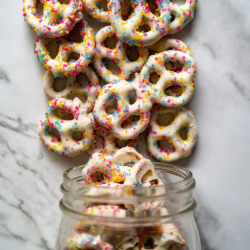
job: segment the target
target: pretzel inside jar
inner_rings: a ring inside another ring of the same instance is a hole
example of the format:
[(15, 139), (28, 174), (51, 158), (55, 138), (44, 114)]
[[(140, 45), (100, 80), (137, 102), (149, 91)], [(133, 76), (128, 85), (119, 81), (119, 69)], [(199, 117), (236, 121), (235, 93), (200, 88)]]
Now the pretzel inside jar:
[(83, 5), (81, 0), (69, 0), (69, 4), (62, 3), (58, 0), (23, 0), (23, 15), (25, 20), (39, 37), (60, 37), (68, 34), (75, 24), (81, 20), (83, 16), (82, 13), (82, 9)]

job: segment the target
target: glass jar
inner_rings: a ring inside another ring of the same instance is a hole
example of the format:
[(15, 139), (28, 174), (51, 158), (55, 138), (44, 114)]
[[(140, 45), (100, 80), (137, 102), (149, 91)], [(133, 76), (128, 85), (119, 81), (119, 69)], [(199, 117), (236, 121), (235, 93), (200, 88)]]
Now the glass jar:
[[(132, 188), (122, 188), (100, 187), (93, 185), (84, 184), (81, 172), (83, 166), (75, 167), (68, 170), (64, 173), (61, 188), (63, 194), (63, 198), (60, 202), (60, 208), (63, 213), (56, 243), (56, 250), (77, 250), (81, 249), (102, 250), (142, 250), (146, 249), (169, 250), (201, 250), (199, 235), (193, 214), (197, 202), (193, 199), (193, 190), (195, 187), (195, 181), (190, 171), (184, 168), (171, 164), (154, 163), (157, 174), (165, 186), (138, 187)], [(117, 210), (117, 214), (106, 211), (97, 215), (94, 213), (95, 209), (106, 209), (107, 207), (112, 208), (112, 212)]]

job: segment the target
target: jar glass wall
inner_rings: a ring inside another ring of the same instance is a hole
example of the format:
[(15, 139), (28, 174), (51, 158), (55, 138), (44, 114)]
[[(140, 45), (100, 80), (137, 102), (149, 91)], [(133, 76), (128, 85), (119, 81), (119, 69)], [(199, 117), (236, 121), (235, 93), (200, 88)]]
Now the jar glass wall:
[(100, 187), (85, 184), (81, 174), (82, 166), (69, 169), (64, 173), (63, 182), (61, 189), (63, 193), (63, 198), (60, 202), (60, 207), (63, 213), (58, 233), (56, 244), (56, 250), (77, 250), (81, 249), (102, 250), (142, 250), (147, 249), (170, 250), (201, 250), (199, 236), (193, 214), (196, 204), (193, 198), (193, 190), (195, 186), (195, 181), (190, 171), (184, 168), (171, 164), (154, 163), (158, 177), (162, 180), (165, 186), (140, 187), (134, 188), (129, 187), (120, 188)]

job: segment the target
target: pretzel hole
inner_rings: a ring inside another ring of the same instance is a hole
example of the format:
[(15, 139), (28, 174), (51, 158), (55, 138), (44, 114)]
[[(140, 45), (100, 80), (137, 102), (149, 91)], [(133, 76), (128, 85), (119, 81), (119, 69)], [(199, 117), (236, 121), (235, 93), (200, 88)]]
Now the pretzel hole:
[(128, 46), (128, 48), (126, 50), (126, 55), (130, 62), (134, 62), (135, 61), (139, 58), (139, 54), (138, 47), (134, 46)]
[(149, 80), (151, 84), (156, 84), (160, 78), (160, 74), (156, 72), (152, 72), (150, 75)]
[(105, 47), (109, 48), (110, 49), (115, 49), (116, 47), (116, 46), (118, 39), (115, 35), (111, 36), (110, 36), (105, 39), (104, 43)]
[(48, 128), (49, 135), (54, 139), (58, 141), (56, 142), (60, 142), (61, 141), (61, 137), (60, 137), (58, 132), (55, 128), (51, 127)]
[(95, 141), (97, 148), (103, 148), (105, 140), (103, 136), (103, 135), (96, 134), (95, 139)]
[(54, 79), (53, 85), (53, 89), (57, 92), (61, 92), (62, 91), (66, 88), (67, 84), (67, 77), (61, 77)]
[(166, 139), (163, 139), (159, 141), (158, 140), (157, 144), (160, 149), (167, 153), (173, 153), (175, 150), (171, 141)]
[(131, 105), (135, 103), (137, 98), (136, 93), (136, 91), (135, 90), (131, 90), (128, 95), (129, 100), (129, 104)]
[(165, 64), (165, 68), (170, 71), (173, 71), (178, 72), (182, 71), (182, 69), (184, 65), (179, 62), (178, 60), (176, 61), (168, 60)]
[(121, 1), (121, 12), (122, 20), (124, 21), (128, 20), (133, 12), (133, 8), (132, 5), (131, 0), (126, 0), (124, 1), (125, 0)]
[(70, 32), (68, 36), (66, 37), (72, 42), (77, 43), (81, 43), (83, 40), (83, 38), (80, 32), (81, 24), (79, 23), (78, 22)]
[(83, 137), (83, 133), (80, 131), (74, 131), (72, 134), (72, 136), (73, 140), (77, 141), (81, 141)]
[(152, 170), (148, 170), (143, 176), (141, 181), (143, 182), (141, 183), (145, 183), (149, 177), (153, 176), (153, 174)]
[(114, 75), (119, 75), (120, 73), (120, 69), (116, 63), (109, 59), (105, 58), (103, 59), (102, 60), (103, 64), (107, 66), (105, 67)]
[(177, 4), (179, 4), (184, 5), (186, 2), (186, 0), (170, 0), (170, 2)]
[(105, 109), (106, 113), (110, 114), (114, 114), (112, 113), (115, 112), (117, 107), (117, 103), (116, 96), (114, 96), (110, 99), (109, 99), (106, 105), (106, 108)]
[(157, 120), (158, 121), (156, 121), (159, 126), (165, 127), (171, 124), (174, 120), (175, 119), (175, 115), (172, 113), (167, 113), (159, 115), (158, 114)]
[(132, 73), (129, 75), (128, 81), (132, 82), (135, 78), (136, 72)]
[(94, 175), (94, 178), (95, 182), (99, 182), (103, 181), (105, 177), (104, 178), (104, 174), (100, 171), (96, 171)]
[(56, 39), (54, 39), (50, 41), (47, 46), (47, 49), (49, 53), (49, 56), (53, 59), (55, 59), (57, 57), (59, 49), (59, 45)]
[(68, 57), (67, 62), (71, 62), (71, 63), (76, 61), (80, 58), (80, 54), (73, 52), (72, 51)]
[(175, 20), (175, 16), (172, 14), (171, 13), (170, 22), (171, 23)]
[(73, 100), (75, 97), (79, 98), (82, 103), (85, 104), (87, 100), (87, 96), (85, 94), (81, 93), (77, 94), (79, 93), (76, 93), (69, 96), (69, 98)]
[(181, 86), (177, 85), (172, 85), (174, 86), (167, 87), (164, 91), (164, 92), (167, 96), (171, 96), (178, 97), (182, 95), (183, 91)]
[(140, 120), (140, 116), (136, 115), (132, 115), (130, 116), (121, 123), (121, 127), (124, 129), (126, 129), (130, 127), (135, 126), (137, 125), (139, 120)]
[(59, 109), (61, 108), (57, 109), (56, 113), (57, 114), (55, 115), (63, 120), (73, 120), (74, 118), (73, 114), (70, 112), (64, 109)]
[(89, 86), (89, 82), (90, 83), (88, 78), (85, 74), (81, 73), (76, 76), (76, 81), (80, 86), (81, 87), (83, 88)]
[(152, 29), (148, 26), (150, 25), (145, 24), (141, 24), (136, 31), (143, 33), (146, 32), (148, 32)]
[(43, 10), (44, 6), (43, 2), (40, 1), (42, 0), (38, 0), (36, 3), (36, 14), (40, 17), (44, 16), (43, 15)]
[(101, 0), (97, 5), (98, 7), (104, 11), (109, 11), (108, 6), (108, 1), (106, 0)]
[(127, 146), (128, 144), (128, 140), (124, 140), (116, 139), (115, 142), (116, 147), (118, 148), (122, 148)]
[(148, 237), (150, 238), (147, 238), (145, 242), (143, 243), (144, 247), (144, 249), (155, 249), (157, 246), (155, 243), (154, 239), (152, 237)]
[(188, 129), (185, 127), (181, 128), (181, 130), (179, 132), (181, 139), (185, 141), (186, 139), (187, 141), (188, 133)]
[(158, 17), (160, 16), (159, 8), (158, 7), (154, 0), (146, 0), (146, 4), (147, 3), (152, 14)]
[(57, 1), (61, 4), (69, 4), (70, 2), (70, 0), (59, 0)]

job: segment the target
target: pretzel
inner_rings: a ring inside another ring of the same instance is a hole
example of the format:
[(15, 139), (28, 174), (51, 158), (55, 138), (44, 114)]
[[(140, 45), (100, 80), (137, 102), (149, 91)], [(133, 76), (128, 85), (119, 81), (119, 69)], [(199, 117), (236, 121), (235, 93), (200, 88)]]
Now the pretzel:
[[(164, 162), (170, 162), (178, 160), (191, 154), (192, 150), (196, 143), (198, 138), (197, 133), (197, 129), (196, 125), (192, 111), (188, 110), (184, 108), (169, 108), (156, 106), (153, 110), (150, 122), (149, 129), (149, 133), (147, 139), (147, 148), (150, 154), (157, 159)], [(159, 125), (159, 116), (166, 114), (170, 114), (174, 114), (175, 117), (171, 124), (166, 126)], [(165, 150), (159, 147), (158, 142), (162, 140), (167, 140), (170, 144), (172, 146), (173, 152), (169, 150)], [(187, 138), (182, 138), (181, 133), (181, 129), (185, 129), (187, 133)]]
[(173, 3), (171, 0), (169, 5), (172, 17), (175, 19), (169, 24), (168, 31), (169, 34), (173, 34), (180, 31), (182, 29), (194, 18), (194, 15), (195, 9), (198, 3), (198, 0), (185, 0), (185, 4), (181, 4)]
[(102, 1), (103, 0), (83, 0), (83, 8), (89, 15), (95, 19), (100, 22), (109, 23), (110, 19), (110, 11), (108, 10), (104, 10), (100, 5)]
[[(196, 63), (194, 59), (188, 54), (181, 51), (171, 50), (154, 55), (150, 56), (147, 62), (142, 69), (140, 73), (140, 81), (143, 88), (149, 92), (151, 99), (151, 101), (162, 105), (168, 107), (177, 107), (185, 105), (191, 98), (193, 94), (194, 88), (194, 82), (196, 70)], [(157, 75), (158, 78), (156, 80), (151, 77)], [(169, 66), (173, 67), (171, 69), (167, 69)], [(177, 70), (176, 72), (172, 70)], [(177, 66), (174, 64), (177, 63)]]
[[(68, 5), (62, 4), (57, 0), (23, 0), (23, 15), (25, 20), (39, 37), (60, 37), (68, 34), (70, 30), (74, 27), (75, 24), (81, 20), (83, 16), (82, 13), (82, 4), (81, 0), (70, 0)], [(39, 15), (39, 10), (38, 6), (39, 4), (43, 5), (43, 13)]]
[[(137, 136), (146, 129), (149, 121), (150, 111), (152, 105), (145, 90), (141, 87), (137, 73), (136, 78), (132, 83), (122, 80), (116, 84), (112, 83), (104, 86), (100, 92), (95, 104), (93, 112), (96, 120), (103, 126), (104, 126), (113, 132), (114, 136), (120, 139), (125, 140), (131, 139)], [(112, 98), (116, 98), (117, 102), (117, 106), (115, 111), (110, 114), (106, 110), (108, 101), (112, 99)], [(136, 100), (132, 105), (130, 101), (129, 95), (133, 90), (136, 96)]]
[(112, 245), (106, 242), (102, 241), (101, 237), (99, 236), (94, 236), (89, 234), (83, 233), (84, 234), (79, 234), (75, 235), (68, 239), (67, 238), (66, 247), (65, 246), (64, 250), (76, 250), (83, 249), (102, 250), (112, 250), (114, 249)]
[[(96, 35), (96, 53), (93, 60), (93, 64), (99, 75), (108, 83), (113, 83), (118, 81), (124, 79), (128, 80), (131, 75), (135, 72), (137, 72), (142, 68), (146, 61), (148, 57), (149, 53), (147, 48), (138, 48), (138, 59), (136, 55), (132, 55), (128, 58), (126, 51), (134, 49), (118, 40), (115, 46), (110, 44), (105, 45), (108, 38), (113, 37), (115, 40), (116, 34), (115, 29), (111, 26), (106, 26), (99, 31)], [(114, 75), (111, 71), (107, 69), (107, 65), (103, 61), (104, 59), (108, 59), (113, 61), (120, 69), (119, 75)], [(109, 46), (110, 48), (106, 47)]]
[[(42, 65), (45, 69), (49, 70), (53, 73), (55, 77), (59, 77), (72, 75), (76, 75), (82, 71), (84, 67), (89, 66), (87, 65), (91, 62), (91, 58), (95, 52), (95, 40), (93, 30), (84, 20), (75, 26), (74, 31), (78, 29), (83, 40), (79, 43), (69, 41), (65, 38), (57, 38), (57, 42), (59, 46), (58, 54), (55, 59), (52, 59), (47, 48), (50, 43), (53, 39), (49, 38), (41, 38), (37, 37), (35, 43), (35, 54), (37, 54), (38, 59)], [(79, 59), (70, 61), (70, 54), (74, 52), (79, 55)]]
[(88, 149), (93, 140), (93, 121), (88, 116), (86, 112), (82, 107), (81, 101), (77, 97), (73, 100), (62, 98), (57, 98), (50, 101), (47, 108), (46, 118), (40, 123), (39, 130), (39, 135), (41, 139), (49, 150), (58, 154), (66, 156), (71, 157), (81, 154)]
[(177, 50), (186, 53), (192, 57), (193, 57), (193, 53), (190, 48), (191, 47), (187, 46), (184, 42), (180, 41), (182, 40), (167, 38), (168, 37), (164, 37), (159, 40), (159, 41), (152, 45), (148, 47), (151, 53), (151, 54), (160, 53), (169, 50)]
[(168, 1), (158, 0), (160, 1), (153, 1), (149, 3), (145, 0), (132, 0), (128, 1), (122, 0), (111, 0), (109, 4), (110, 14), (110, 21), (116, 32), (121, 41), (130, 45), (135, 45), (141, 47), (148, 46), (153, 44), (168, 33), (168, 26), (170, 14), (169, 3)]
[[(83, 68), (81, 73), (88, 78), (81, 80), (82, 75), (78, 75), (74, 76), (74, 75), (61, 79), (61, 80), (65, 80), (65, 84), (65, 88), (60, 91), (55, 90), (56, 85), (54, 85), (56, 80), (52, 72), (48, 70), (45, 74), (43, 78), (43, 86), (45, 94), (52, 99), (55, 98), (65, 97), (66, 98), (71, 98), (75, 96), (85, 96), (86, 98), (85, 104), (84, 101), (82, 107), (88, 113), (92, 111), (96, 99), (100, 91), (99, 80), (92, 68), (88, 67)], [(64, 86), (60, 86), (58, 87), (63, 88)]]
[(139, 142), (139, 136), (133, 139), (127, 140), (120, 140), (115, 137), (109, 130), (103, 127), (96, 121), (95, 122), (95, 126), (94, 131), (95, 137), (94, 141), (91, 145), (87, 151), (88, 154), (91, 155), (94, 153), (111, 154), (109, 153), (116, 152), (119, 148), (128, 146), (129, 147), (137, 147), (137, 146)]

